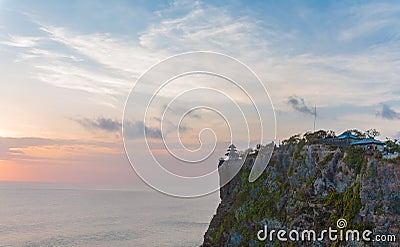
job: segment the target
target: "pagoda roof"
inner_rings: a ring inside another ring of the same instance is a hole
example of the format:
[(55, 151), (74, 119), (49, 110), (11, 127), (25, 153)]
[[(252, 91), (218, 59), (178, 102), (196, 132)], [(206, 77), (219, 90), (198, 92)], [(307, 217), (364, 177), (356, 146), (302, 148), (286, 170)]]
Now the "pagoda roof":
[(351, 145), (366, 145), (371, 144), (380, 145), (384, 145), (384, 143), (378, 140), (370, 138), (364, 138), (366, 139), (362, 139), (357, 141), (351, 142)]
[(350, 131), (346, 131), (344, 132), (340, 135), (335, 138), (339, 139), (359, 139), (358, 137), (352, 134), (351, 133)]

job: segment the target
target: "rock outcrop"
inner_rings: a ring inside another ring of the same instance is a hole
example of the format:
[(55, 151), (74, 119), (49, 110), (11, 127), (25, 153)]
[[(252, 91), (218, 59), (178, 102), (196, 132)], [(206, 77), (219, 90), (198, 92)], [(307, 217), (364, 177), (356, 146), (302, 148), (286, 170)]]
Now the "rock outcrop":
[[(248, 156), (242, 169), (233, 180), (220, 189), (221, 202), (204, 236), (203, 246), (399, 246), (400, 230), (400, 160), (394, 161), (382, 160), (379, 156), (361, 149), (351, 148), (339, 148), (321, 144), (309, 144), (302, 142), (287, 144), (275, 149), (271, 161), (261, 177), (252, 183), (247, 180), (253, 163), (255, 159), (255, 155)], [(342, 218), (347, 221), (347, 229), (355, 229), (360, 231), (371, 230), (374, 236), (378, 234), (389, 234), (395, 236), (397, 242), (333, 241), (327, 239), (312, 241), (291, 241), (283, 242), (276, 239), (272, 241), (259, 241), (256, 233), (267, 225), (269, 229), (284, 229), (288, 231), (292, 229), (310, 229), (319, 232), (330, 227), (337, 229), (337, 220)]]

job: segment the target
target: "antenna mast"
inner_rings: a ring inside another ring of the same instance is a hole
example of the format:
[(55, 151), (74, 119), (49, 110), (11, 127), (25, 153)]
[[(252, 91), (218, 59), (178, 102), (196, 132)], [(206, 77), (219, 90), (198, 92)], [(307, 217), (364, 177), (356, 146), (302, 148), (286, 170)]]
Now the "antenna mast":
[(316, 109), (316, 104), (314, 107), (314, 131), (315, 133), (316, 125), (316, 118), (317, 114)]

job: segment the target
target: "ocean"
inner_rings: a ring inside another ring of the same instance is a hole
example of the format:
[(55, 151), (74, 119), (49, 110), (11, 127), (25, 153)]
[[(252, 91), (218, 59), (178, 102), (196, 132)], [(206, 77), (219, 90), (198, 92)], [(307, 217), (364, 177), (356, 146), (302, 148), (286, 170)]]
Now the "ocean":
[(65, 186), (10, 183), (2, 182), (0, 186), (0, 246), (133, 246), (175, 246), (199, 246), (202, 242), (203, 236), (214, 213), (219, 203), (219, 197), (218, 193), (194, 199), (184, 199), (171, 197), (151, 190), (115, 190), (71, 188), (66, 188)]

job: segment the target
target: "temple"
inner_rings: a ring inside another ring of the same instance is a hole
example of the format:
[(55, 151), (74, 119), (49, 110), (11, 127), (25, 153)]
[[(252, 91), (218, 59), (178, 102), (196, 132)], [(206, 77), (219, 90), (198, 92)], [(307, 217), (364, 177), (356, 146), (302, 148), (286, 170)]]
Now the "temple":
[(332, 138), (326, 138), (322, 140), (324, 142), (330, 145), (343, 147), (352, 146), (356, 146), (361, 147), (365, 149), (383, 151), (384, 149), (385, 144), (382, 142), (376, 139), (370, 138), (364, 138), (356, 136), (349, 131), (345, 131), (340, 135), (336, 137)]
[(236, 160), (240, 159), (239, 154), (235, 145), (233, 144), (231, 144), (228, 148), (226, 153), (225, 154), (225, 158), (220, 158), (219, 162), (219, 166), (220, 166), (225, 162), (223, 161), (230, 160)]

